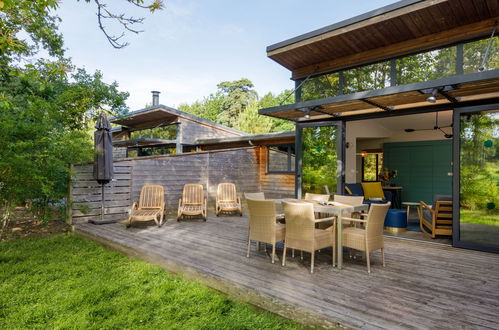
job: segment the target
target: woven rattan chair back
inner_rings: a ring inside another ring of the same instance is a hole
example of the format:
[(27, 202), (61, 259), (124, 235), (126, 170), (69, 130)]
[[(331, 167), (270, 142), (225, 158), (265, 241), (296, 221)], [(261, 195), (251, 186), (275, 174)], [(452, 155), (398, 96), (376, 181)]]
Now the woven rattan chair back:
[(389, 208), (390, 208), (390, 202), (385, 204), (371, 204), (369, 212), (367, 218), (366, 228), (367, 236), (368, 240), (375, 237), (379, 236), (383, 236), (384, 225), (384, 221)]
[(305, 195), (304, 199), (307, 200), (313, 200), (319, 202), (325, 202), (329, 201), (330, 195), (328, 194), (323, 194), (309, 193), (305, 193)]
[(163, 186), (157, 185), (146, 185), (141, 188), (139, 203), (139, 209), (153, 209), (162, 208), (164, 204), (164, 190)]
[(288, 247), (302, 249), (309, 251), (313, 243), (315, 227), (313, 205), (310, 203), (303, 203), (283, 202), (286, 222), (286, 241), (289, 241)]
[(276, 208), (275, 201), (271, 200), (256, 200), (247, 198), (249, 217), (249, 239), (256, 241), (270, 243), (275, 240), (276, 220)]
[(202, 185), (200, 184), (185, 184), (184, 186), (183, 193), (182, 197), (183, 205), (202, 205), (204, 201), (204, 190)]
[(260, 200), (265, 200), (265, 197), (264, 192), (257, 192), (253, 193), (244, 193), (244, 195), (245, 199)]
[(363, 204), (364, 198), (363, 196), (354, 196), (340, 195), (336, 195), (335, 193), (334, 197), (334, 201), (339, 203), (351, 205), (359, 205)]
[(231, 183), (221, 183), (218, 185), (217, 192), (217, 198), (219, 202), (232, 202), (236, 203), (237, 201), (237, 195), (236, 188), (235, 184)]

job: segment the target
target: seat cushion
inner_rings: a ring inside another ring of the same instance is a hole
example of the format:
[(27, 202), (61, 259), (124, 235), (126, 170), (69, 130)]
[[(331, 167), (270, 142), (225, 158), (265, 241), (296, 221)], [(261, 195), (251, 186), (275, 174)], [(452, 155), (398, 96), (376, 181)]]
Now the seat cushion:
[(423, 217), (425, 220), (431, 224), (432, 222), (432, 214), (429, 209), (423, 208)]
[(376, 198), (380, 198), (384, 200), (386, 199), (382, 188), (381, 182), (363, 182), (362, 185), (363, 190), (365, 199)]
[[(348, 183), (350, 184), (345, 184), (345, 189), (347, 194), (357, 196), (363, 196), (364, 194), (362, 190), (362, 187), (360, 183)], [(348, 190), (346, 189), (347, 187), (348, 189)]]

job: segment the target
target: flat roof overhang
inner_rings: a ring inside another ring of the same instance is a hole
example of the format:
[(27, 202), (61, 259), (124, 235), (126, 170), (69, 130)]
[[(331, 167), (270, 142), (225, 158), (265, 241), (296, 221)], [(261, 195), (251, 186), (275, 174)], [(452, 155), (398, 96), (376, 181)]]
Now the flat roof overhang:
[[(385, 88), (301, 102), (268, 108), (260, 109), (258, 114), (299, 122), (333, 119), (359, 115), (382, 113), (395, 113), (400, 110), (427, 111), (433, 109), (451, 109), (468, 105), (474, 102), (487, 102), (487, 100), (497, 100), (499, 96), (499, 69), (456, 76), (429, 81)], [(426, 101), (434, 87), (442, 91), (437, 94), (437, 100), (434, 104)], [(307, 114), (311, 115), (309, 119), (303, 118)]]
[(112, 143), (114, 147), (135, 147), (139, 146), (141, 147), (145, 146), (164, 145), (176, 145), (177, 140), (169, 140), (150, 138), (138, 138), (138, 139), (115, 141)]
[(149, 108), (145, 111), (138, 111), (130, 115), (123, 118), (115, 118), (111, 119), (111, 123), (128, 127), (134, 129), (143, 129), (152, 128), (164, 124), (172, 123), (177, 120), (178, 116), (170, 113), (160, 108), (151, 109)]
[(277, 43), (267, 47), (267, 56), (292, 72), (292, 79), (299, 79), (322, 73), (336, 71), (385, 60), (457, 43), (489, 36), (499, 20), (499, 5), (497, 0), (404, 0), (395, 3), (314, 31)]

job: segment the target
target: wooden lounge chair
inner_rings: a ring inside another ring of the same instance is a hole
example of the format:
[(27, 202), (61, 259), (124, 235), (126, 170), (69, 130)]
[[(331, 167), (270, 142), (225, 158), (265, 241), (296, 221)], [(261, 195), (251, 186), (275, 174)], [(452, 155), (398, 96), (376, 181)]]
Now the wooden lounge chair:
[(190, 216), (201, 215), (205, 222), (207, 218), (207, 206), (206, 199), (203, 187), (201, 184), (185, 184), (183, 190), (182, 198), (179, 201), (177, 220), (178, 222), (184, 216)]
[(159, 185), (146, 185), (142, 187), (138, 203), (134, 202), (130, 210), (128, 219), (126, 223), (126, 228), (130, 227), (133, 221), (147, 221), (154, 220), (158, 227), (162, 225), (164, 217), (165, 208), (164, 195), (164, 188)]
[(272, 245), (272, 264), (275, 260), (275, 251), (276, 243), (284, 240), (285, 230), (285, 225), (281, 223), (276, 223), (276, 208), (275, 201), (269, 200), (247, 199), (249, 215), (248, 236), (247, 255), (249, 259), (251, 241), (257, 241), (257, 248), (259, 248), (259, 242), (267, 243)]
[(238, 212), (242, 217), (242, 210), (240, 198), (237, 195), (236, 188), (235, 184), (231, 183), (220, 183), (217, 188), (216, 205), (216, 214), (218, 217), (221, 212)]
[(343, 229), (343, 246), (354, 249), (366, 252), (366, 258), (368, 273), (370, 273), (370, 252), (381, 249), (383, 267), (385, 266), (384, 245), (384, 238), (383, 233), (385, 217), (391, 204), (390, 202), (385, 204), (371, 204), (371, 206), (366, 219), (362, 219), (347, 217), (341, 219), (356, 222), (363, 223), (366, 228), (348, 227)]
[[(303, 251), (311, 253), (311, 265), (310, 272), (313, 273), (314, 269), (314, 265), (315, 251), (329, 247), (334, 247), (335, 243), (335, 217), (318, 219), (315, 219), (314, 215), (313, 204), (302, 202), (297, 203), (291, 202), (283, 202), (286, 221), (285, 243), (283, 253), (282, 265), (285, 266), (286, 252), (287, 248), (297, 249)], [(314, 224), (324, 221), (333, 221), (332, 225), (326, 229), (316, 229)], [(332, 251), (332, 264), (335, 265), (335, 251)]]
[(420, 228), (423, 233), (432, 238), (434, 238), (438, 235), (452, 236), (452, 196), (444, 195), (436, 195), (434, 198), (433, 206), (431, 207), (421, 200), (420, 205), (418, 209), (418, 213), (420, 221)]

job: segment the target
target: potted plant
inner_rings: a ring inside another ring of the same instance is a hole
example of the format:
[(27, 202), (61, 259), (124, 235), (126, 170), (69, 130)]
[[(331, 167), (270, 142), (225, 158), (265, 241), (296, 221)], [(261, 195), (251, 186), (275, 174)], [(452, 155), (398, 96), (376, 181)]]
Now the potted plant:
[(389, 181), (395, 177), (397, 176), (397, 170), (391, 170), (387, 168), (382, 168), (379, 174), (379, 178), (382, 182), (383, 187), (384, 186), (387, 186)]

